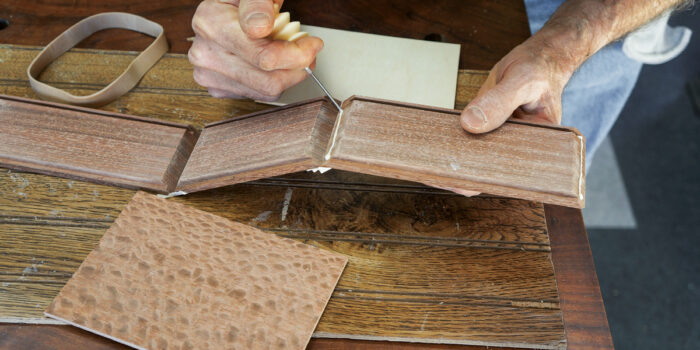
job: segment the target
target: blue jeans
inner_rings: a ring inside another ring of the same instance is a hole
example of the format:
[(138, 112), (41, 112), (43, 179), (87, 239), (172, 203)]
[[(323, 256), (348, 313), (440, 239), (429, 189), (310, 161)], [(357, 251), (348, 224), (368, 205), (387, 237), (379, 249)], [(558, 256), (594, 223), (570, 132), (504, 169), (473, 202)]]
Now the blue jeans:
[[(589, 168), (595, 152), (612, 127), (625, 104), (637, 80), (642, 64), (627, 57), (622, 51), (622, 41), (617, 41), (606, 46), (587, 60), (574, 74), (563, 91), (562, 100), (562, 125), (575, 127), (583, 134), (586, 140), (586, 171)], [(564, 0), (524, 0), (531, 30), (533, 34), (539, 30)]]

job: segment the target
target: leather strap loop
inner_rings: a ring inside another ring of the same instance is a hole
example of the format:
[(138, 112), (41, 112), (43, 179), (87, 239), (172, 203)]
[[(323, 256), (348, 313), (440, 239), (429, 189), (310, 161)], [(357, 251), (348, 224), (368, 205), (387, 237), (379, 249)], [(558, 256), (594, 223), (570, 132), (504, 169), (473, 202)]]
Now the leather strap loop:
[[(88, 17), (75, 24), (50, 42), (29, 65), (27, 72), (31, 86), (40, 98), (53, 101), (83, 106), (97, 107), (108, 103), (118, 98), (136, 86), (145, 73), (169, 50), (162, 26), (137, 15), (117, 12), (109, 12)], [(155, 37), (154, 41), (132, 61), (122, 74), (101, 90), (87, 96), (77, 96), (39, 81), (38, 76), (51, 62), (89, 36), (98, 31), (112, 28), (120, 28), (127, 29)]]

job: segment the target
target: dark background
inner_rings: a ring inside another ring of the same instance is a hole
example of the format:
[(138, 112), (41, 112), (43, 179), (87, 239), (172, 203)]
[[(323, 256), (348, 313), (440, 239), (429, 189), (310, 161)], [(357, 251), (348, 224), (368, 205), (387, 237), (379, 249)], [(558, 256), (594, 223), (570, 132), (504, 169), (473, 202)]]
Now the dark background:
[(662, 65), (645, 65), (634, 90), (610, 135), (637, 224), (637, 229), (588, 229), (589, 239), (616, 349), (700, 349), (700, 116), (693, 108), (686, 84), (693, 79), (700, 79), (700, 4), (693, 9), (673, 14), (669, 24), (688, 26), (694, 32), (689, 45), (679, 57)]

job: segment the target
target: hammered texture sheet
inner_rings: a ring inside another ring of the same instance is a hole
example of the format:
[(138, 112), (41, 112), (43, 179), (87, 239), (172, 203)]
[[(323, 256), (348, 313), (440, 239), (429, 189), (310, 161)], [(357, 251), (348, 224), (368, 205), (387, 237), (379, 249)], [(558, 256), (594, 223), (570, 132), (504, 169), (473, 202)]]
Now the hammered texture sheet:
[(44, 313), (47, 315), (136, 348), (157, 349), (305, 349), (347, 261), (347, 257), (272, 234), (139, 191)]

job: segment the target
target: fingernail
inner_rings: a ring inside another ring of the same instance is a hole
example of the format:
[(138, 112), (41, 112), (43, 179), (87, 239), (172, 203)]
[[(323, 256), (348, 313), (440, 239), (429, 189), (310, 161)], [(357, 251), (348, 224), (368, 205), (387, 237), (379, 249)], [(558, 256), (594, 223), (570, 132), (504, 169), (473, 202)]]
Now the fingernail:
[(267, 26), (270, 22), (270, 16), (266, 13), (259, 12), (257, 13), (253, 13), (248, 16), (246, 20), (246, 25), (251, 28), (256, 27), (263, 27)]
[(470, 127), (474, 129), (482, 129), (486, 125), (487, 121), (486, 115), (484, 113), (478, 106), (472, 106), (467, 108), (468, 113), (464, 116), (464, 120), (466, 124)]

